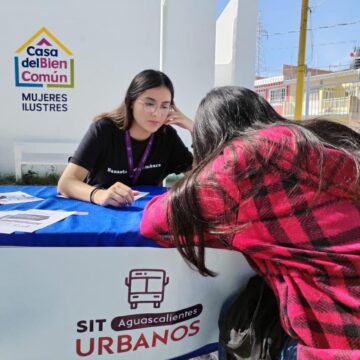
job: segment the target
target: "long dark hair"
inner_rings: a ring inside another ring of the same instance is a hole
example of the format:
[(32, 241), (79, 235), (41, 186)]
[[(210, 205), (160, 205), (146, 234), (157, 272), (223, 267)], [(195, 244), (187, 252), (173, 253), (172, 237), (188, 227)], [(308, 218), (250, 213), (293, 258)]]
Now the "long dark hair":
[(141, 72), (134, 77), (129, 86), (126, 92), (124, 100), (119, 107), (112, 111), (102, 113), (95, 117), (95, 121), (105, 118), (112, 120), (120, 129), (129, 129), (134, 121), (132, 108), (134, 101), (144, 92), (149, 89), (164, 86), (171, 92), (171, 104), (173, 104), (174, 94), (174, 88), (170, 79), (167, 75), (160, 71), (149, 69)]
[[(204, 234), (209, 232), (216, 225), (230, 223), (229, 219), (236, 217), (235, 210), (237, 204), (232, 204), (225, 192), (217, 187), (216, 191), (222, 194), (224, 203), (228, 204), (225, 214), (221, 214), (220, 218), (211, 222), (202, 216), (198, 198), (198, 191), (201, 185), (197, 180), (199, 175), (206, 166), (214, 160), (233, 139), (241, 138), (244, 149), (252, 160), (258, 160), (258, 141), (254, 141), (254, 134), (260, 130), (275, 126), (285, 126), (293, 133), (297, 149), (294, 161), (306, 171), (310, 170), (311, 164), (307, 163), (307, 152), (310, 146), (317, 156), (320, 175), (318, 193), (326, 186), (322, 173), (325, 152), (323, 147), (331, 147), (346, 153), (352, 157), (356, 166), (356, 182), (359, 183), (360, 154), (360, 135), (343, 125), (320, 119), (303, 122), (295, 122), (280, 116), (262, 96), (248, 89), (240, 87), (222, 87), (211, 90), (201, 102), (196, 115), (193, 135), (194, 165), (193, 169), (183, 178), (175, 184), (171, 192), (170, 201), (170, 208), (168, 220), (173, 236), (174, 242), (182, 256), (199, 270), (201, 274), (214, 276), (214, 273), (205, 266), (205, 249)], [(252, 167), (249, 160), (249, 166), (236, 176), (237, 182), (256, 175), (256, 171), (263, 171), (271, 157), (276, 157), (277, 149), (269, 147), (269, 158), (261, 160), (261, 169), (257, 170)], [(240, 230), (235, 227), (223, 229), (223, 233), (219, 234), (219, 241), (226, 242), (227, 236)], [(249, 196), (249, 200), (260, 190), (255, 188)]]

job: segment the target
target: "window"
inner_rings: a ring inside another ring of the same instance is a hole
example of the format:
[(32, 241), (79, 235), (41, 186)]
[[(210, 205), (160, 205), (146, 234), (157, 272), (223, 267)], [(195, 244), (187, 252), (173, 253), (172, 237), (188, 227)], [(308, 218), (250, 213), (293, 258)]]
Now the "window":
[(335, 97), (335, 89), (331, 88), (324, 88), (323, 93), (323, 99), (330, 99)]
[(345, 93), (345, 97), (356, 96), (356, 85), (352, 84), (348, 84), (350, 85), (344, 85)]
[(286, 89), (284, 88), (277, 88), (279, 89), (270, 90), (270, 103), (282, 103), (285, 99), (286, 93)]

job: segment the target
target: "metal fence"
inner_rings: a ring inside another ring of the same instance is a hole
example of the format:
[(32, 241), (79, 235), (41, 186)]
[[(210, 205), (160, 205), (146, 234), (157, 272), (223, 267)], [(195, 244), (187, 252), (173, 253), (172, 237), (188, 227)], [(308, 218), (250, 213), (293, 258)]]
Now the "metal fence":
[[(356, 82), (326, 84), (310, 87), (304, 92), (303, 113), (304, 118), (323, 116), (345, 123), (356, 128), (360, 128), (360, 81), (355, 81)], [(275, 110), (285, 117), (292, 118), (294, 117), (295, 102), (295, 94), (289, 94), (283, 101), (271, 103)]]

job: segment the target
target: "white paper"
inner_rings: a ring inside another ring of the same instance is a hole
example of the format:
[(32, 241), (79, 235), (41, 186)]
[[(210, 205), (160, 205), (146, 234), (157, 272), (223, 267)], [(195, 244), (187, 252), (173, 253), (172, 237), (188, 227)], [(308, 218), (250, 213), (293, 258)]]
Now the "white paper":
[[(13, 227), (9, 226), (5, 223), (1, 225), (0, 226), (0, 233), (6, 234), (10, 234), (14, 232), (14, 231)], [(18, 212), (15, 210), (11, 210), (13, 211), (0, 211), (0, 218), (11, 215)]]
[[(149, 194), (149, 192), (139, 192), (139, 194), (135, 195), (134, 198), (135, 201)], [(60, 194), (57, 194), (57, 197), (62, 198), (64, 198), (68, 199), (68, 197)]]
[(139, 192), (139, 194), (135, 195), (134, 198), (135, 201), (149, 194), (149, 192)]
[(15, 191), (17, 192), (10, 192), (0, 193), (0, 204), (6, 204), (25, 203), (30, 202), (43, 200), (42, 198), (36, 197), (26, 193), (19, 191)]
[(78, 211), (73, 211), (71, 212), (73, 216), (74, 215), (83, 216), (88, 215), (88, 212)]
[(52, 210), (33, 209), (24, 211), (0, 212), (0, 233), (10, 234), (15, 231), (29, 232), (33, 232), (40, 229), (57, 222), (73, 214), (73, 212)]

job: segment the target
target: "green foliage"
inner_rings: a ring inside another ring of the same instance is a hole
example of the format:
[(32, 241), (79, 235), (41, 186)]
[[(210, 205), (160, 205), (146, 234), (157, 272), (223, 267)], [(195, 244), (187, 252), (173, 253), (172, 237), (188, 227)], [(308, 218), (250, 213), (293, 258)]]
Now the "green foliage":
[(14, 185), (16, 183), (14, 175), (10, 175), (4, 174), (5, 175), (0, 175), (0, 185)]
[(37, 172), (32, 170), (28, 170), (22, 177), (21, 181), (16, 181), (15, 176), (6, 174), (0, 174), (0, 185), (56, 185), (59, 179), (60, 175), (53, 170), (55, 169), (51, 169), (51, 171), (46, 173), (42, 175)]
[(21, 183), (27, 185), (56, 185), (59, 179), (60, 175), (54, 172), (47, 173), (44, 175), (39, 175), (36, 171), (30, 170), (29, 170), (22, 176)]
[[(61, 175), (57, 173), (54, 168), (51, 168), (49, 172), (45, 173), (45, 175), (40, 174), (36, 171), (30, 169), (25, 173), (23, 175), (21, 181), (16, 181), (14, 175), (0, 174), (0, 185), (56, 185)], [(180, 175), (170, 174), (165, 180), (166, 187), (170, 188), (173, 184), (183, 176), (182, 174)]]

